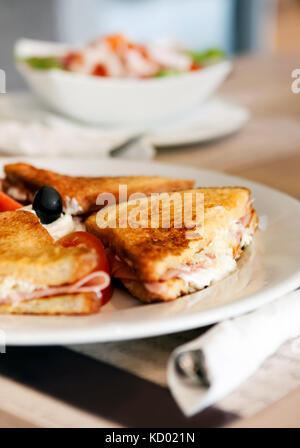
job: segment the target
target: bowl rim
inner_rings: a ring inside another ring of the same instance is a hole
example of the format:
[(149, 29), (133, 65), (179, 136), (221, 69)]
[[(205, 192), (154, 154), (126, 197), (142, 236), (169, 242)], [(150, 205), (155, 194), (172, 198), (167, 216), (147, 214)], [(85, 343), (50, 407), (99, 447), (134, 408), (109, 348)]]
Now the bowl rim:
[(115, 85), (130, 86), (147, 86), (173, 84), (179, 84), (187, 82), (193, 79), (201, 78), (211, 72), (223, 66), (224, 71), (230, 72), (232, 68), (232, 63), (230, 59), (225, 60), (208, 66), (198, 71), (184, 73), (168, 77), (140, 79), (141, 78), (125, 78), (99, 77), (82, 73), (78, 73), (54, 68), (46, 70), (41, 70), (31, 67), (24, 61), (16, 60), (16, 65), (24, 72), (38, 74), (41, 76), (56, 78), (64, 78), (97, 84), (117, 86)]
[[(227, 58), (223, 60), (204, 67), (200, 71), (187, 72), (168, 77), (146, 78), (147, 79), (133, 78), (97, 77), (92, 75), (53, 68), (54, 69), (42, 70), (36, 69), (30, 66), (24, 61), (19, 59), (25, 57), (20, 54), (19, 48), (26, 44), (52, 46), (57, 48), (56, 53), (59, 54), (62, 49), (70, 48), (74, 48), (74, 46), (60, 42), (53, 42), (36, 40), (32, 39), (22, 38), (16, 41), (14, 47), (15, 64), (23, 71), (47, 76), (53, 78), (59, 77), (88, 82), (98, 84), (117, 86), (115, 85), (130, 86), (148, 86), (153, 85), (180, 84), (190, 80), (203, 77), (203, 75), (216, 70), (223, 66), (225, 71), (230, 72), (232, 68), (232, 62), (230, 58)], [(27, 53), (27, 57), (36, 55), (36, 51), (32, 50), (32, 54)], [(50, 53), (49, 54), (55, 55), (55, 51)]]

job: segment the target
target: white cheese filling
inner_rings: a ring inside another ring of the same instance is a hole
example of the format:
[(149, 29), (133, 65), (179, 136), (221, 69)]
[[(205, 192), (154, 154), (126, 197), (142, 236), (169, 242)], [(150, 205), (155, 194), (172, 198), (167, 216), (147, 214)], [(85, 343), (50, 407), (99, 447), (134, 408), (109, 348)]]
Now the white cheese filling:
[(188, 272), (188, 271), (180, 273), (178, 277), (185, 281), (188, 285), (194, 289), (199, 290), (205, 287), (210, 285), (213, 281), (217, 281), (222, 279), (229, 273), (233, 271), (236, 267), (236, 262), (233, 257), (234, 256), (227, 254), (229, 255), (223, 255), (214, 266), (205, 269), (201, 269), (194, 271)]
[(82, 212), (82, 208), (78, 203), (78, 202), (75, 198), (71, 198), (67, 196), (65, 198), (65, 204), (64, 211), (66, 214), (75, 215), (80, 212)]
[[(60, 218), (49, 224), (42, 224), (45, 229), (47, 230), (54, 240), (58, 240), (64, 236), (76, 231), (86, 231), (85, 226), (78, 217), (74, 217), (70, 214), (66, 214), (62, 213)], [(32, 209), (32, 205), (29, 205), (18, 210), (23, 210), (28, 211), (34, 214), (36, 214), (34, 210)]]
[(46, 287), (40, 285), (34, 284), (26, 281), (18, 280), (12, 276), (6, 276), (4, 277), (0, 277), (0, 302), (8, 297), (13, 299), (18, 297), (19, 293), (31, 293), (37, 289), (43, 289)]
[(220, 280), (235, 269), (237, 264), (232, 251), (230, 244), (239, 232), (241, 232), (241, 247), (246, 247), (251, 243), (253, 236), (253, 232), (250, 228), (246, 228), (238, 221), (233, 221), (230, 229), (219, 233), (215, 239), (202, 251), (194, 256), (197, 263), (203, 266), (198, 269), (193, 268), (193, 266), (186, 266), (175, 275), (183, 280), (192, 288), (198, 290), (210, 285), (212, 282)]
[(243, 234), (242, 233), (241, 246), (242, 248), (248, 246), (251, 242), (253, 237), (253, 233), (250, 228), (245, 228)]

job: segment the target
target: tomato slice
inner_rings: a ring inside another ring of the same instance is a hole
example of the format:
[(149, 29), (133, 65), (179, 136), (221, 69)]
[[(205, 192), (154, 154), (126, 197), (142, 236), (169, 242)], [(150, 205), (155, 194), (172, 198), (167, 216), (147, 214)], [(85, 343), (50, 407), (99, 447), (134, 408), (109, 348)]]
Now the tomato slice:
[(23, 207), (23, 205), (19, 203), (1, 191), (0, 192), (0, 212), (9, 211), (13, 211), (19, 209)]
[[(104, 247), (100, 240), (91, 234), (87, 232), (82, 231), (78, 231), (69, 234), (63, 237), (57, 241), (57, 245), (58, 244), (65, 247), (73, 247), (82, 244), (89, 248), (94, 249), (97, 255), (97, 265), (94, 271), (102, 271), (106, 272), (111, 277), (111, 270), (109, 262), (107, 257), (105, 251)], [(113, 290), (111, 284), (108, 287), (101, 291), (102, 295), (102, 303), (103, 305), (108, 302), (112, 295)]]

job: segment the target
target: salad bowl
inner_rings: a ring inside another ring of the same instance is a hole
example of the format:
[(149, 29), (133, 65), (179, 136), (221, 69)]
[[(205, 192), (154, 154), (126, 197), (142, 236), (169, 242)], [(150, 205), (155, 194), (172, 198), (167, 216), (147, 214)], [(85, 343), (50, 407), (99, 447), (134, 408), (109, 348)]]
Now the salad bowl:
[(45, 57), (54, 55), (58, 57), (71, 50), (69, 45), (22, 39), (15, 44), (15, 54), (17, 67), (31, 89), (41, 101), (53, 111), (76, 120), (94, 125), (153, 125), (164, 120), (170, 120), (188, 112), (209, 98), (222, 83), (231, 70), (233, 64), (228, 60), (223, 60), (207, 66), (200, 70), (183, 73), (179, 75), (148, 78), (112, 77), (102, 77), (59, 69), (54, 67), (48, 70), (37, 68), (25, 62), (27, 58), (31, 58), (37, 55)]

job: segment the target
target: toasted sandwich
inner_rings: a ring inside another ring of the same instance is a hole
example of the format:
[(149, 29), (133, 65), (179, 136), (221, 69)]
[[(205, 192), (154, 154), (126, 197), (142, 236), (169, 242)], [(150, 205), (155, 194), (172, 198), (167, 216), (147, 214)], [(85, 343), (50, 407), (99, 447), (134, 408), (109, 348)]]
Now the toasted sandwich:
[(73, 215), (83, 215), (102, 208), (96, 202), (99, 194), (104, 193), (112, 193), (118, 202), (119, 198), (119, 185), (127, 185), (127, 196), (137, 192), (145, 194), (156, 192), (173, 191), (183, 189), (192, 188), (195, 182), (189, 180), (150, 176), (96, 177), (74, 177), (55, 173), (51, 171), (36, 168), (28, 164), (23, 163), (7, 164), (4, 168), (6, 177), (3, 182), (3, 190), (17, 201), (25, 203), (32, 202), (34, 195), (39, 188), (45, 185), (55, 188), (61, 195), (63, 200), (65, 211)]
[(98, 262), (97, 255), (94, 250), (90, 249), (83, 245), (79, 245), (75, 247), (63, 247), (56, 243), (34, 214), (25, 211), (0, 212), (0, 313), (25, 314), (44, 314), (48, 315), (65, 314), (79, 315), (94, 313), (98, 311), (101, 305), (101, 291), (107, 287), (110, 281), (108, 275), (104, 272), (95, 270)]
[[(96, 214), (91, 215), (86, 221), (87, 230), (101, 239), (108, 249), (112, 267), (112, 276), (119, 278), (132, 295), (144, 302), (163, 301), (169, 301), (201, 289), (222, 278), (235, 269), (237, 260), (245, 246), (249, 244), (257, 227), (258, 219), (250, 198), (250, 191), (245, 188), (201, 188), (188, 191), (195, 196), (197, 192), (204, 194), (203, 220), (201, 232), (197, 228), (193, 238), (187, 237), (187, 232), (191, 229), (183, 226), (178, 229), (170, 219), (170, 228), (140, 228), (100, 227)], [(121, 205), (117, 205), (117, 214), (120, 213)], [(187, 191), (183, 191), (179, 193), (183, 196)]]

